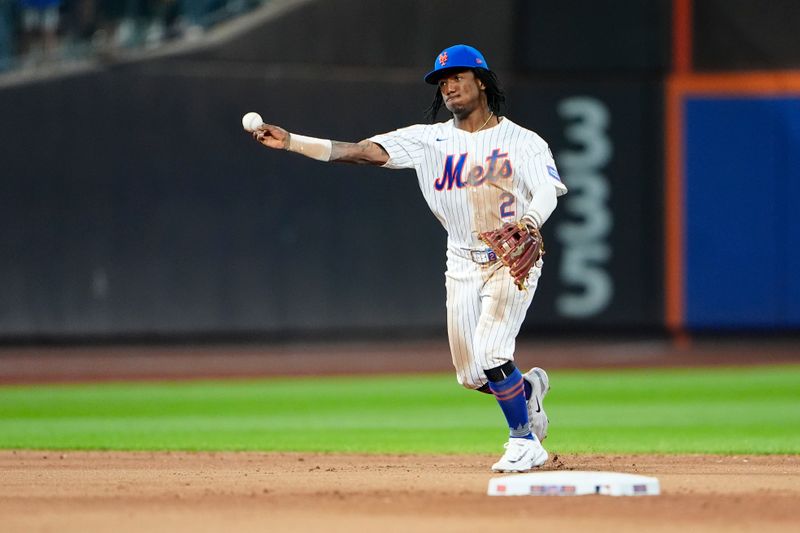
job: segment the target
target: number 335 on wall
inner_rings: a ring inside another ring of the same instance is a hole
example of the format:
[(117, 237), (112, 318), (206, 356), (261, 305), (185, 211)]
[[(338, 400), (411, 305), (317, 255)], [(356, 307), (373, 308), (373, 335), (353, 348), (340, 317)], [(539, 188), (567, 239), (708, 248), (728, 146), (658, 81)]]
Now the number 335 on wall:
[(609, 238), (613, 223), (608, 203), (610, 192), (609, 182), (603, 171), (613, 155), (613, 145), (607, 133), (610, 114), (605, 104), (596, 98), (585, 96), (575, 96), (561, 100), (557, 108), (559, 116), (567, 122), (564, 133), (567, 141), (576, 148), (559, 151), (557, 159), (559, 168), (570, 191), (564, 200), (563, 207), (569, 219), (561, 222), (556, 226), (556, 236), (561, 245), (562, 253), (559, 277), (566, 290), (556, 298), (556, 310), (560, 315), (573, 318), (586, 318), (598, 314), (606, 308), (612, 300), (614, 289), (612, 279), (608, 270), (608, 262), (612, 254)]

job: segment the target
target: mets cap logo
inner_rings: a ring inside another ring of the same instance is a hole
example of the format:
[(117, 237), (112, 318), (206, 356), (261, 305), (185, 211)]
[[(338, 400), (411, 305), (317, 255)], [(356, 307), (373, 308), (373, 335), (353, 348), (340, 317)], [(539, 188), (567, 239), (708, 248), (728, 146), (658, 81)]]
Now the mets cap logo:
[(445, 66), (448, 60), (448, 56), (447, 51), (443, 52), (439, 55), (438, 60), (441, 66)]
[(476, 64), (481, 64), (484, 62), (481, 59), (476, 57), (475, 60)]

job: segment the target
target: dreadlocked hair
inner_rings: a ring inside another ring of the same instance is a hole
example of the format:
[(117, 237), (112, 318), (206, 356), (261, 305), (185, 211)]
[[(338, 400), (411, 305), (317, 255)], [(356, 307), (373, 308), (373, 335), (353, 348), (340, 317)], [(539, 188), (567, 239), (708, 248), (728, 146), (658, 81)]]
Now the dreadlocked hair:
[[(505, 94), (498, 81), (497, 77), (494, 72), (484, 69), (469, 69), (475, 74), (476, 78), (480, 80), (485, 86), (485, 92), (489, 109), (497, 116), (501, 115), (501, 111), (505, 106)], [(434, 99), (424, 114), (431, 123), (434, 123), (438, 114), (444, 103), (442, 95), (437, 84)]]

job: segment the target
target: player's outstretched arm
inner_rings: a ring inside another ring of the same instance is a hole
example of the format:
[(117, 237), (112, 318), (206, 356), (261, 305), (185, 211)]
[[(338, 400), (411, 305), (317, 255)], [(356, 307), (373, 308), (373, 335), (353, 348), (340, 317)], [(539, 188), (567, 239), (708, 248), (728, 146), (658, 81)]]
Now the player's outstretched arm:
[(332, 141), (332, 150), (330, 160), (359, 164), (367, 164), (381, 166), (388, 162), (389, 156), (385, 149), (380, 145), (369, 140), (363, 140), (357, 143), (352, 143)]
[(292, 151), (320, 161), (334, 161), (361, 164), (366, 164), (382, 166), (389, 160), (388, 153), (378, 144), (368, 140), (353, 143), (314, 138), (290, 133), (286, 130), (277, 126), (268, 124), (263, 124), (252, 131), (252, 135), (258, 142), (270, 148)]

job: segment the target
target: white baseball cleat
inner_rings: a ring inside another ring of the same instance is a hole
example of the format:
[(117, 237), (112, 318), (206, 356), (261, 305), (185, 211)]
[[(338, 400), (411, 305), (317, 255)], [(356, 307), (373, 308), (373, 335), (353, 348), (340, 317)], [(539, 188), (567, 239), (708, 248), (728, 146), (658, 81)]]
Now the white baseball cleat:
[(548, 460), (548, 454), (539, 441), (535, 439), (515, 438), (510, 438), (508, 442), (504, 444), (505, 452), (499, 461), (492, 466), (492, 471), (497, 472), (525, 472), (542, 465)]
[(550, 388), (548, 375), (544, 370), (538, 367), (534, 367), (530, 371), (523, 375), (523, 378), (531, 384), (532, 388), (531, 397), (527, 400), (527, 404), (530, 428), (531, 432), (542, 442), (547, 437), (549, 420), (544, 410), (543, 404), (543, 400)]

